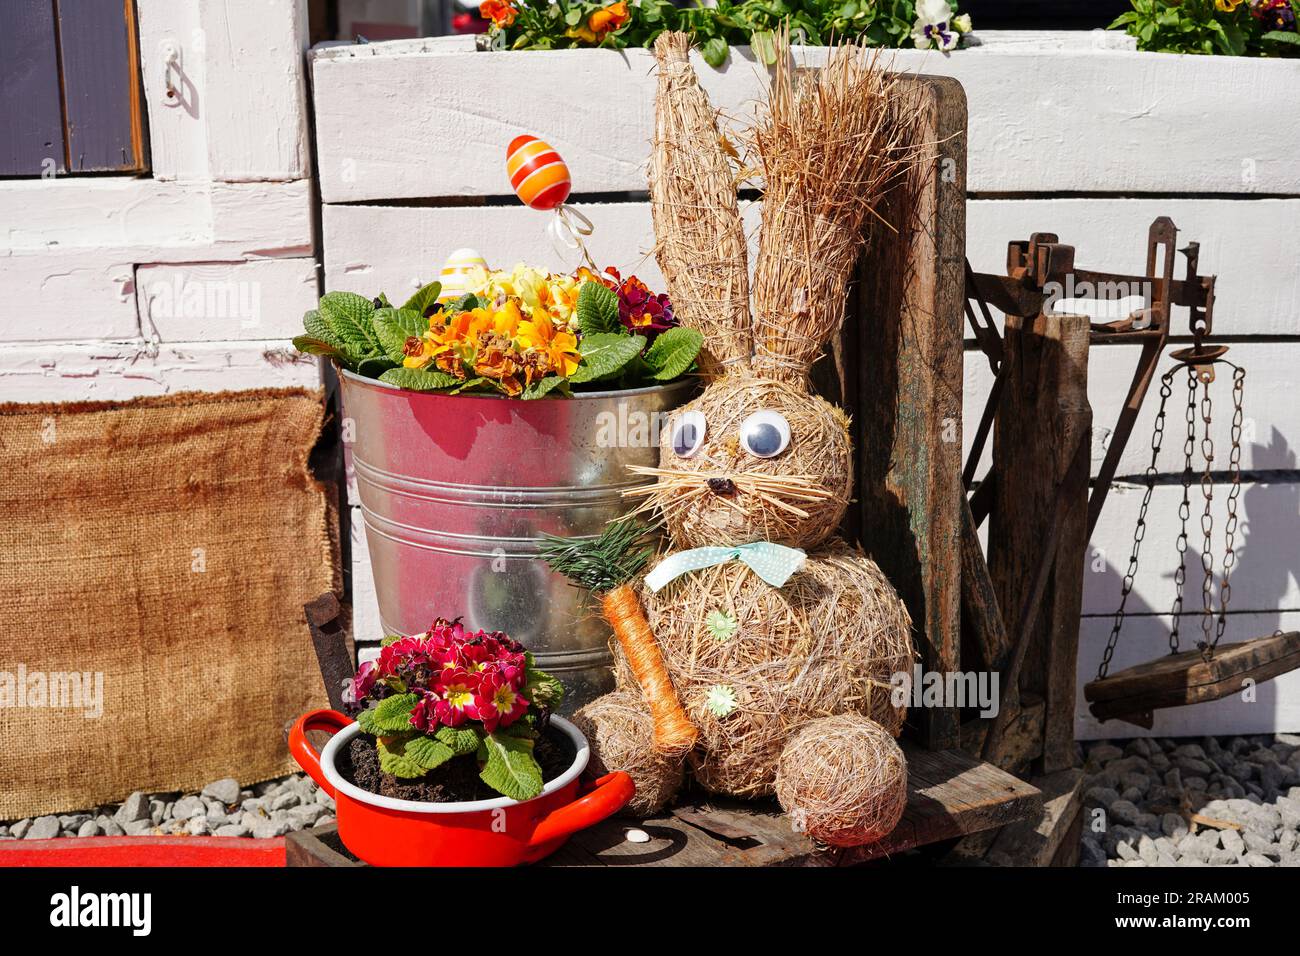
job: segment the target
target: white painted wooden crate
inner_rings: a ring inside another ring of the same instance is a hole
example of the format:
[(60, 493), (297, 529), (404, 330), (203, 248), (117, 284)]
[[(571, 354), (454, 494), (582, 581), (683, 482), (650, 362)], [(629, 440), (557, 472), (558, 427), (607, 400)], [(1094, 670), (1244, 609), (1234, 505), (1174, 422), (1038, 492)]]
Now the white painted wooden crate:
[[(320, 384), (317, 362), (293, 353), (288, 342), (317, 296), (313, 196), (303, 57), (306, 39), (306, 0), (226, 0), (222, 4), (171, 0), (138, 0), (140, 49), (152, 168), (147, 177), (70, 177), (0, 181), (0, 288), (6, 307), (0, 320), (0, 401), (114, 400), (188, 389), (213, 390)], [(179, 93), (173, 106), (167, 95), (167, 51), (177, 54), (169, 76)]]
[[(967, 250), (977, 271), (1002, 271), (1007, 241), (1050, 230), (1076, 246), (1081, 266), (1137, 274), (1144, 269), (1147, 226), (1158, 214), (1172, 217), (1185, 240), (1201, 241), (1201, 271), (1220, 275), (1215, 332), (1235, 337), (1232, 356), (1249, 368), (1243, 467), (1257, 472), (1242, 494), (1243, 529), (1229, 639), (1240, 639), (1300, 621), (1300, 485), (1296, 484), (1300, 405), (1292, 396), (1293, 369), (1300, 366), (1300, 280), (1292, 237), (1300, 217), (1300, 125), (1285, 122), (1300, 88), (1300, 64), (1290, 61), (1139, 54), (1115, 34), (987, 34), (985, 47), (954, 53), (898, 51), (894, 68), (957, 77), (969, 102)], [(504, 146), (519, 132), (531, 132), (554, 144), (571, 166), (575, 203), (597, 227), (589, 244), (597, 258), (659, 284), (644, 176), (653, 115), (652, 56), (642, 50), (482, 53), (461, 38), (333, 47), (312, 54), (326, 288), (399, 295), (433, 276), (451, 249), (471, 245), (500, 267), (524, 260), (561, 269), (575, 265), (545, 238), (546, 217), (512, 201), (504, 169)], [(1087, 557), (1079, 671), (1081, 683), (1094, 673), (1125, 564), (1140, 494), (1122, 480), (1112, 492)], [(1168, 612), (1178, 492), (1168, 485), (1157, 489), (1134, 601), (1144, 610), (1116, 655), (1117, 666), (1160, 654), (1164, 647), (1158, 616)], [(1253, 705), (1234, 701), (1164, 713), (1154, 734), (1300, 730), (1300, 679), (1278, 680)], [(1137, 358), (1135, 348), (1098, 347), (1090, 358), (1090, 394), (1095, 411), (1094, 474)], [(719, 71), (697, 62), (703, 83), (728, 118), (747, 115), (765, 76), (743, 48)], [(967, 444), (992, 379), (983, 356), (971, 351), (966, 362), (964, 413)], [(1148, 463), (1154, 392), (1120, 465), (1120, 476), (1139, 476)], [(358, 639), (378, 639), (377, 615), (357, 591)], [(1115, 733), (1090, 721), (1080, 700), (1078, 730), (1085, 738)], [(1180, 442), (1171, 437), (1159, 468), (1176, 474)], [(356, 580), (369, 580), (364, 546), (354, 552)], [(1226, 449), (1228, 414), (1215, 421), (1216, 442)], [(762, 212), (756, 202), (744, 211), (752, 235)], [(824, 49), (799, 51), (809, 65), (824, 61)]]

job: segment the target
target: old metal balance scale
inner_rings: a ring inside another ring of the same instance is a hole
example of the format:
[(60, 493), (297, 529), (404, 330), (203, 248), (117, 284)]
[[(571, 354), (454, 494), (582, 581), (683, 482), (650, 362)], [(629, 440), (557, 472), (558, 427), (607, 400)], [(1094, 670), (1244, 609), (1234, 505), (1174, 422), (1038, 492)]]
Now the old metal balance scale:
[[(1144, 482), (1145, 487), (1118, 607), (1096, 679), (1085, 685), (1084, 694), (1097, 720), (1119, 719), (1150, 729), (1154, 710), (1215, 700), (1300, 667), (1300, 632), (1278, 633), (1220, 647), (1227, 623), (1237, 524), (1245, 370), (1226, 358), (1227, 347), (1206, 342), (1212, 330), (1214, 278), (1198, 276), (1198, 243), (1191, 243), (1182, 251), (1188, 263), (1185, 279), (1173, 278), (1176, 227), (1163, 216), (1150, 226), (1146, 276), (1132, 276), (1074, 268), (1072, 247), (1060, 245), (1055, 234), (1036, 234), (1027, 242), (1011, 243), (1006, 277), (968, 273), (968, 291), (981, 308), (980, 317), (968, 306), (968, 315), (980, 346), (989, 356), (998, 375), (964, 475), (969, 485), (987, 434), (1004, 377), (998, 363), (1000, 342), (988, 311), (989, 304), (1010, 315), (1030, 316), (1043, 306), (1045, 289), (1069, 276), (1075, 285), (1093, 290), (1135, 286), (1147, 290), (1147, 307), (1119, 320), (1092, 324), (1093, 343), (1137, 343), (1143, 347), (1140, 360), (1088, 503), (1088, 534), (1092, 533), (1137, 415), (1154, 377), (1170, 333), (1171, 307), (1187, 307), (1193, 346), (1172, 352), (1173, 366), (1160, 377), (1160, 400)], [(1179, 377), (1186, 382), (1184, 465), (1181, 475), (1180, 533), (1175, 544), (1180, 563), (1175, 574), (1168, 656), (1112, 673), (1108, 669), (1125, 621), (1125, 606), (1134, 584), (1165, 430), (1167, 406)], [(1225, 477), (1228, 484), (1217, 611), (1214, 606), (1215, 575), (1213, 498), (1215, 447), (1210, 431), (1215, 414), (1211, 389), (1218, 370), (1230, 370), (1232, 405), (1231, 443)], [(1194, 650), (1179, 649), (1194, 481), (1198, 475), (1203, 506), (1200, 511), (1202, 581), (1200, 622), (1202, 637)], [(971, 500), (977, 521), (987, 509), (978, 490)]]

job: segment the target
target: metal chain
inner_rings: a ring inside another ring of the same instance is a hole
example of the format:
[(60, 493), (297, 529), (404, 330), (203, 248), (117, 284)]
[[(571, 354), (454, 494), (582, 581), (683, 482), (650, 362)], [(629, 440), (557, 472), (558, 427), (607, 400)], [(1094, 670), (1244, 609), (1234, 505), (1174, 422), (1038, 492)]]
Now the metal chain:
[(1214, 622), (1213, 609), (1214, 561), (1212, 536), (1214, 523), (1212, 508), (1213, 498), (1213, 477), (1212, 473), (1215, 448), (1211, 433), (1212, 404), (1208, 380), (1201, 398), (1201, 418), (1204, 425), (1201, 447), (1204, 464), (1200, 481), (1204, 505), (1201, 520), (1202, 537), (1201, 560), (1203, 570), (1202, 587), (1202, 622), (1203, 639), (1197, 644), (1204, 658), (1212, 657), (1212, 645), (1211, 632)]
[(1185, 412), (1187, 431), (1184, 443), (1184, 467), (1181, 480), (1182, 496), (1179, 508), (1180, 530), (1177, 540), (1178, 566), (1174, 576), (1175, 588), (1175, 597), (1171, 611), (1171, 628), (1168, 642), (1171, 654), (1178, 654), (1180, 625), (1186, 576), (1186, 553), (1188, 546), (1188, 533), (1187, 526), (1190, 515), (1190, 488), (1193, 471), (1192, 466), (1196, 443), (1197, 391), (1199, 380), (1193, 368), (1188, 367), (1188, 400)]
[(1098, 680), (1105, 678), (1125, 619), (1126, 602), (1132, 590), (1138, 566), (1140, 549), (1146, 532), (1146, 516), (1153, 492), (1166, 419), (1166, 404), (1172, 393), (1172, 380), (1176, 369), (1171, 369), (1161, 377), (1160, 395), (1161, 399), (1155, 421), (1151, 443), (1151, 460), (1144, 474), (1145, 490), (1134, 532), (1134, 537), (1127, 570), (1123, 580), (1119, 605), (1115, 613), (1110, 634), (1098, 671)]
[(1213, 639), (1201, 652), (1205, 660), (1211, 658), (1225, 631), (1231, 594), (1230, 575), (1235, 562), (1235, 535), (1238, 524), (1238, 501), (1241, 490), (1240, 471), (1245, 369), (1230, 362), (1225, 362), (1233, 371), (1233, 415), (1231, 429), (1231, 446), (1228, 470), (1230, 478), (1230, 487), (1227, 497), (1225, 527), (1225, 546), (1220, 594), (1220, 610)]

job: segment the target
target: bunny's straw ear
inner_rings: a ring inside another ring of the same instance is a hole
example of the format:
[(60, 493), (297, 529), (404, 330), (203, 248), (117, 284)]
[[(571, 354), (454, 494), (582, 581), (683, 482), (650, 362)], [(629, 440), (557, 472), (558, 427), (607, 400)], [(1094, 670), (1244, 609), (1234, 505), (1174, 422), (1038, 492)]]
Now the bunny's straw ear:
[(701, 366), (706, 375), (717, 376), (727, 365), (749, 366), (752, 349), (746, 240), (737, 202), (737, 185), (718, 130), (716, 115), (689, 62), (690, 41), (686, 33), (665, 32), (655, 40), (654, 51), (658, 64), (655, 137), (649, 170), (651, 204), (656, 240), (656, 257), (666, 281), (674, 312), (683, 325), (697, 329), (705, 336)]
[(897, 76), (886, 72), (878, 54), (848, 43), (834, 48), (822, 70), (798, 72), (790, 55), (788, 31), (777, 40), (777, 60), (764, 115), (752, 130), (752, 152), (760, 158), (764, 182), (763, 211), (754, 281), (754, 370), (761, 375), (806, 384), (809, 369), (843, 322), (847, 283), (864, 244), (864, 223), (885, 191), (913, 159), (902, 143)]

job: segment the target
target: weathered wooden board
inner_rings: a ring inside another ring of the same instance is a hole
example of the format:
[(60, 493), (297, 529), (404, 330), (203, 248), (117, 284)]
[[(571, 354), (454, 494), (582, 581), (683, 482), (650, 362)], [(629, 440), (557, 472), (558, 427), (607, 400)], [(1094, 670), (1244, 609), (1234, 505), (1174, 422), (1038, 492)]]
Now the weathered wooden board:
[(66, 167), (57, 52), (54, 27), (54, 9), (51, 3), (38, 0), (14, 0), (0, 8), (0, 62), (4, 62), (4, 84), (0, 94), (0, 176), (49, 176), (66, 172)]
[(69, 169), (74, 172), (141, 172), (147, 168), (147, 161), (134, 0), (56, 0)]
[(1099, 720), (1140, 714), (1154, 709), (1213, 701), (1240, 692), (1251, 683), (1258, 684), (1300, 667), (1300, 632), (1294, 631), (1261, 636), (1251, 640), (1232, 644), (1220, 644), (1211, 659), (1205, 660), (1199, 650), (1193, 649), (1174, 654), (1165, 653), (1151, 660), (1120, 671), (1114, 671), (1085, 685), (1084, 696), (1091, 704), (1090, 710)]
[(302, 332), (302, 314), (317, 304), (317, 267), (314, 259), (296, 258), (227, 262), (140, 265), (135, 274), (141, 327), (146, 337), (169, 343), (211, 341), (291, 339)]
[[(997, 752), (989, 755), (989, 762), (1020, 776), (1043, 754), (1045, 707), (1043, 699), (1027, 693), (1017, 703), (1008, 704), (1015, 709), (1002, 732)], [(962, 750), (974, 758), (983, 754), (985, 741), (993, 721), (992, 717), (967, 720), (962, 726)]]
[[(1094, 269), (1140, 272), (1145, 261), (1145, 237), (1152, 218), (1168, 214), (1180, 227), (1180, 239), (1202, 241), (1201, 269), (1219, 275), (1216, 291), (1216, 330), (1231, 335), (1300, 333), (1300, 270), (1295, 269), (1295, 256), (1285, 242), (1259, 243), (1259, 236), (1285, 236), (1300, 217), (1300, 199), (1137, 199), (1104, 197), (1084, 199), (1021, 198), (985, 199), (967, 197), (966, 249), (976, 270), (1003, 273), (1008, 240), (1027, 238), (1032, 231), (1051, 230), (1077, 246), (1080, 263)], [(571, 270), (578, 263), (572, 250), (555, 249), (546, 232), (549, 216), (512, 202), (505, 205), (326, 205), (323, 209), (323, 252), (329, 288), (369, 293), (377, 289), (404, 290), (419, 278), (434, 275), (450, 252), (465, 245), (480, 250), (492, 265), (505, 268), (523, 259), (553, 269)], [(598, 260), (638, 274), (654, 287), (662, 287), (662, 277), (652, 255), (653, 237), (648, 203), (631, 198), (626, 202), (574, 203), (597, 227), (587, 245)], [(762, 203), (745, 202), (742, 209), (751, 243), (756, 243)], [(1108, 360), (1131, 365), (1134, 348), (1123, 347)]]
[(31, 344), (0, 348), (0, 401), (33, 402), (80, 400), (118, 400), (183, 391), (215, 391), (298, 386), (319, 387), (320, 375), (316, 359), (298, 354), (283, 341), (260, 342), (246, 341), (162, 345), (154, 352), (145, 343)]
[[(1101, 723), (1092, 716), (1082, 693), (1083, 684), (1094, 679), (1110, 629), (1110, 618), (1086, 617), (1082, 621), (1078, 669), (1079, 691), (1076, 701), (1076, 737), (1084, 740), (1112, 738), (1120, 731), (1126, 736), (1180, 737), (1185, 736), (1300, 732), (1300, 671), (1292, 671), (1253, 688), (1251, 694), (1237, 694), (1210, 702), (1155, 711), (1153, 727), (1147, 731), (1129, 724)], [(1169, 617), (1162, 615), (1129, 617), (1118, 643), (1111, 667), (1112, 673), (1168, 654)], [(1230, 614), (1223, 643), (1239, 642), (1280, 631), (1300, 631), (1300, 611), (1277, 611), (1268, 613)], [(1182, 648), (1189, 649), (1200, 636), (1199, 623), (1184, 621)]]
[[(1111, 50), (994, 50), (948, 54), (903, 49), (893, 56), (895, 69), (955, 77), (965, 86), (970, 104), (971, 191), (980, 192), (1232, 193), (1289, 194), (1300, 192), (1300, 174), (1292, 160), (1300, 146), (1300, 129), (1276, 121), (1289, 110), (1296, 68), (1292, 62), (1255, 58), (1170, 56)], [(515, 134), (527, 130), (545, 138), (567, 158), (578, 193), (645, 189), (643, 167), (652, 130), (653, 75), (650, 51), (412, 52), (408, 43), (322, 49), (311, 57), (322, 198), (327, 202), (506, 194), (502, 149)], [(743, 48), (719, 71), (699, 62), (702, 81), (718, 108), (736, 116), (751, 108), (763, 74)], [(403, 148), (393, 149), (390, 135), (358, 135), (359, 116), (369, 130), (401, 131)], [(825, 48), (810, 48), (803, 52), (810, 66), (824, 61)]]
[(17, 180), (0, 182), (0, 263), (7, 255), (36, 254), (55, 258), (76, 251), (114, 254), (138, 262), (184, 262), (276, 257), (304, 257), (313, 255), (313, 204), (310, 182), (233, 184), (201, 181), (167, 182), (124, 177), (64, 178), (49, 180)]
[(1039, 867), (1052, 865), (1064, 843), (1074, 832), (1074, 825), (1082, 808), (1083, 771), (1076, 769), (1066, 769), (1031, 780), (1032, 784), (1042, 792), (1043, 808), (1040, 816), (1015, 822), (999, 831), (984, 859), (990, 865)]
[[(840, 850), (820, 848), (805, 836), (795, 833), (774, 800), (749, 804), (723, 800), (689, 802), (647, 820), (615, 818), (575, 834), (563, 848), (543, 862), (542, 866), (703, 866), (726, 867), (851, 865), (881, 859), (920, 847), (1028, 818), (1037, 819), (1042, 797), (1036, 788), (990, 765), (978, 762), (958, 752), (927, 752), (905, 745), (909, 769), (909, 801), (900, 824), (886, 839), (867, 847)], [(359, 865), (338, 839), (336, 826), (290, 834), (285, 840), (289, 866), (346, 866)], [(630, 828), (642, 829), (651, 840), (634, 844), (625, 838)]]
[[(853, 348), (845, 350), (856, 453), (857, 528), (863, 547), (880, 565), (909, 608), (917, 647), (927, 670), (948, 673), (960, 670), (960, 611), (961, 391), (964, 284), (966, 100), (959, 83), (922, 77), (917, 81), (916, 144), (940, 144), (882, 204), (861, 269), (844, 330)], [(960, 746), (957, 708), (928, 708), (922, 716), (926, 745), (937, 751)]]
[[(1004, 341), (1006, 382), (994, 430), (994, 500), (988, 535), (989, 573), (1017, 656), (1024, 656), (1017, 686), (1004, 688), (1004, 700), (1014, 700), (1017, 691), (1041, 697), (1045, 701), (1044, 764), (1048, 773), (1069, 766), (1073, 760), (1073, 722), (1074, 668), (1082, 585), (1083, 554), (1087, 540), (1087, 433), (1092, 420), (1087, 394), (1088, 320), (1081, 316), (1042, 316), (1010, 320)], [(1035, 619), (1027, 633), (1022, 633), (1023, 615), (1045, 561), (1055, 561)], [(1053, 530), (1058, 534), (1053, 553), (1045, 554), (1043, 548)]]

